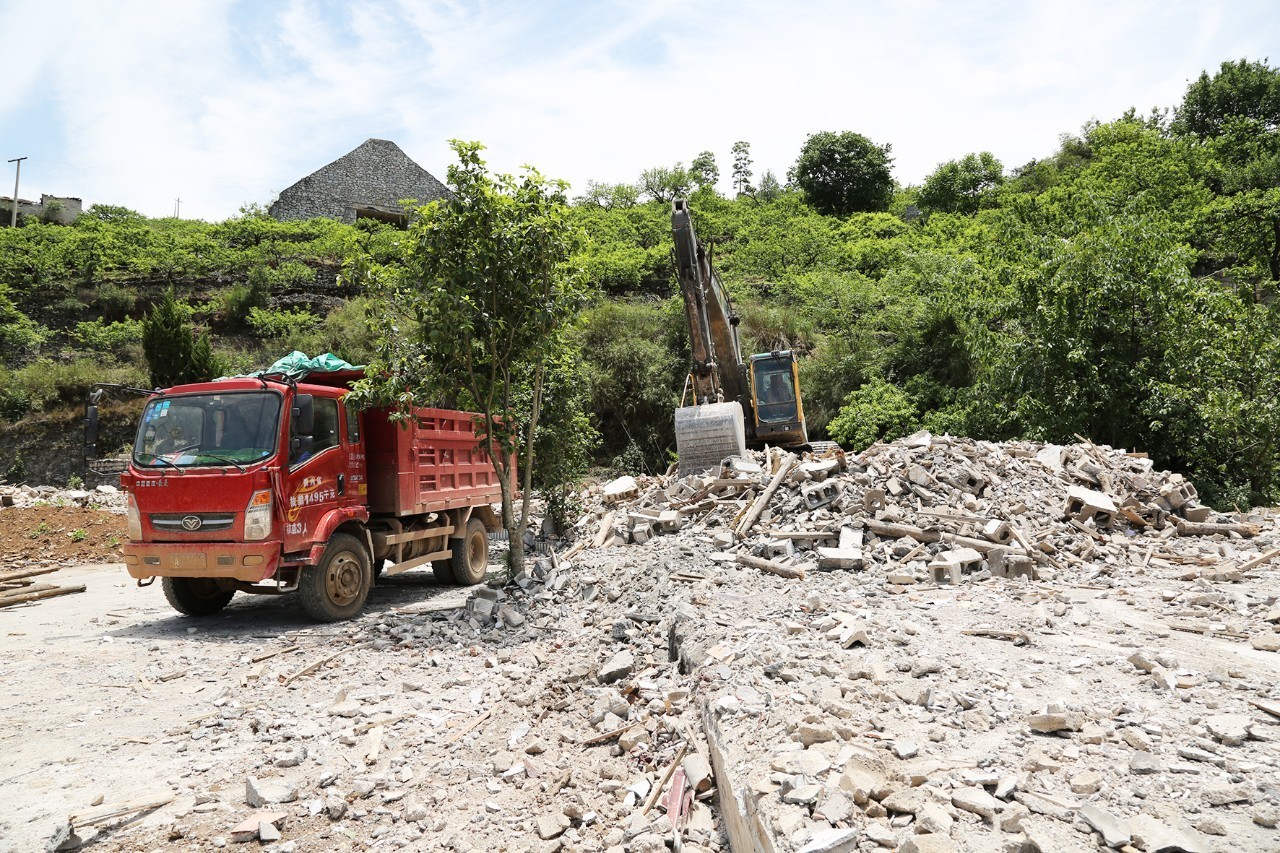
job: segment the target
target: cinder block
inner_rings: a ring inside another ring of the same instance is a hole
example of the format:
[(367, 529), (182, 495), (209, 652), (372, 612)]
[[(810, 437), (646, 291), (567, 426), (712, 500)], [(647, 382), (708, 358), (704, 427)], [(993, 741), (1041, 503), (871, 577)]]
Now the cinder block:
[(931, 563), (928, 567), (931, 579), (936, 585), (959, 585), (962, 581), (962, 573), (958, 564), (944, 563)]
[(682, 516), (676, 510), (663, 510), (652, 523), (655, 529), (659, 532), (664, 534), (668, 534), (677, 532), (681, 529), (683, 522)]
[(786, 539), (774, 539), (765, 544), (765, 555), (767, 559), (778, 559), (792, 556), (795, 551), (794, 541), (786, 537)]
[(1011, 555), (1006, 559), (1005, 568), (1005, 576), (1009, 578), (1025, 578), (1029, 580), (1035, 580), (1035, 574), (1034, 561), (1030, 557), (1023, 555)]
[(971, 548), (959, 548), (939, 553), (928, 566), (932, 578), (936, 584), (960, 584), (963, 574), (975, 572), (981, 569), (983, 558), (981, 553)]
[(1207, 522), (1213, 510), (1209, 507), (1188, 504), (1183, 506), (1181, 510), (1183, 517), (1192, 522), (1198, 523)]
[(816, 551), (818, 556), (818, 569), (823, 570), (851, 570), (863, 568), (863, 552), (858, 549), (853, 549), (818, 547)]
[(1080, 487), (1070, 487), (1064, 511), (1065, 515), (1082, 523), (1093, 520), (1095, 527), (1102, 528), (1110, 525), (1118, 511), (1113, 501), (1106, 494)]
[(653, 529), (651, 524), (647, 522), (635, 523), (631, 530), (631, 537), (634, 544), (643, 545), (653, 537)]
[(863, 507), (866, 512), (874, 512), (885, 508), (886, 504), (886, 494), (884, 489), (868, 489), (864, 495), (863, 500)]
[(831, 503), (839, 496), (839, 486), (836, 482), (826, 481), (805, 486), (801, 490), (807, 508), (811, 510)]
[(1014, 533), (1010, 525), (1005, 522), (995, 519), (993, 519), (984, 526), (982, 533), (983, 537), (993, 542), (1003, 545), (1011, 543), (1014, 539)]
[(1169, 483), (1161, 489), (1161, 496), (1175, 511), (1187, 504), (1194, 504), (1198, 499), (1198, 495), (1194, 487), (1189, 481)]
[(603, 492), (603, 500), (605, 504), (610, 505), (637, 497), (639, 492), (636, 480), (630, 476), (622, 476), (605, 485)]

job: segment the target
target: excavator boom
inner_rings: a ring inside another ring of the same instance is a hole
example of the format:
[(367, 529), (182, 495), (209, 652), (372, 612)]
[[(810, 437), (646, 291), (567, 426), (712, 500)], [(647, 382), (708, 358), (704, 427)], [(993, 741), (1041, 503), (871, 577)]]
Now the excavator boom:
[(687, 200), (675, 199), (671, 207), (675, 265), (690, 332), (693, 405), (675, 410), (675, 430), (681, 475), (698, 472), (717, 466), (724, 458), (745, 452), (746, 446), (764, 441), (785, 446), (800, 446), (807, 442), (794, 359), (789, 351), (753, 356), (750, 369), (743, 360), (738, 329), (739, 320), (704, 248), (695, 235)]

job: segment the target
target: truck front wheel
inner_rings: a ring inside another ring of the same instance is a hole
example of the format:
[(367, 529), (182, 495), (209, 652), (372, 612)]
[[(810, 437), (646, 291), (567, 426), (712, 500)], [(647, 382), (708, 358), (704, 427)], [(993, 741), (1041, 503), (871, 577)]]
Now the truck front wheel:
[(347, 534), (336, 534), (331, 539), (318, 566), (302, 570), (299, 586), (299, 592), (304, 610), (313, 619), (326, 622), (341, 621), (357, 615), (365, 605), (373, 581), (369, 557), (359, 540)]
[(470, 518), (467, 524), (463, 540), (455, 540), (456, 544), (452, 549), (451, 565), (453, 580), (457, 585), (474, 585), (483, 581), (488, 571), (488, 535), (483, 522), (476, 518)]
[(214, 578), (162, 577), (162, 587), (165, 597), (174, 609), (187, 616), (208, 616), (220, 612), (230, 601), (235, 593), (235, 589), (226, 589)]

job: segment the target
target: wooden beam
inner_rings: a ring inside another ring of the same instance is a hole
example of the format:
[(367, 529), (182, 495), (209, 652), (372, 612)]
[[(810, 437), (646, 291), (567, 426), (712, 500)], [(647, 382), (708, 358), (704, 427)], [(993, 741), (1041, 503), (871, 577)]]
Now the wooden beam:
[(0, 598), (0, 608), (62, 595), (84, 592), (86, 588), (84, 584), (75, 586), (61, 587), (40, 592), (28, 593)]

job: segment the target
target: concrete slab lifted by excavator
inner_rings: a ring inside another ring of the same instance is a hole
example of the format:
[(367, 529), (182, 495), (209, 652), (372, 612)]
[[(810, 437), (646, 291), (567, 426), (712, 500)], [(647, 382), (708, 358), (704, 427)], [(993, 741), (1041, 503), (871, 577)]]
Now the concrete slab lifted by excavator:
[(748, 362), (743, 361), (738, 330), (739, 320), (702, 244), (695, 235), (687, 200), (675, 199), (672, 205), (672, 225), (677, 273), (690, 331), (692, 363), (690, 378), (694, 404), (675, 410), (675, 428), (680, 475), (699, 473), (718, 466), (724, 458), (766, 445), (810, 450), (795, 354), (787, 350), (751, 355)]

